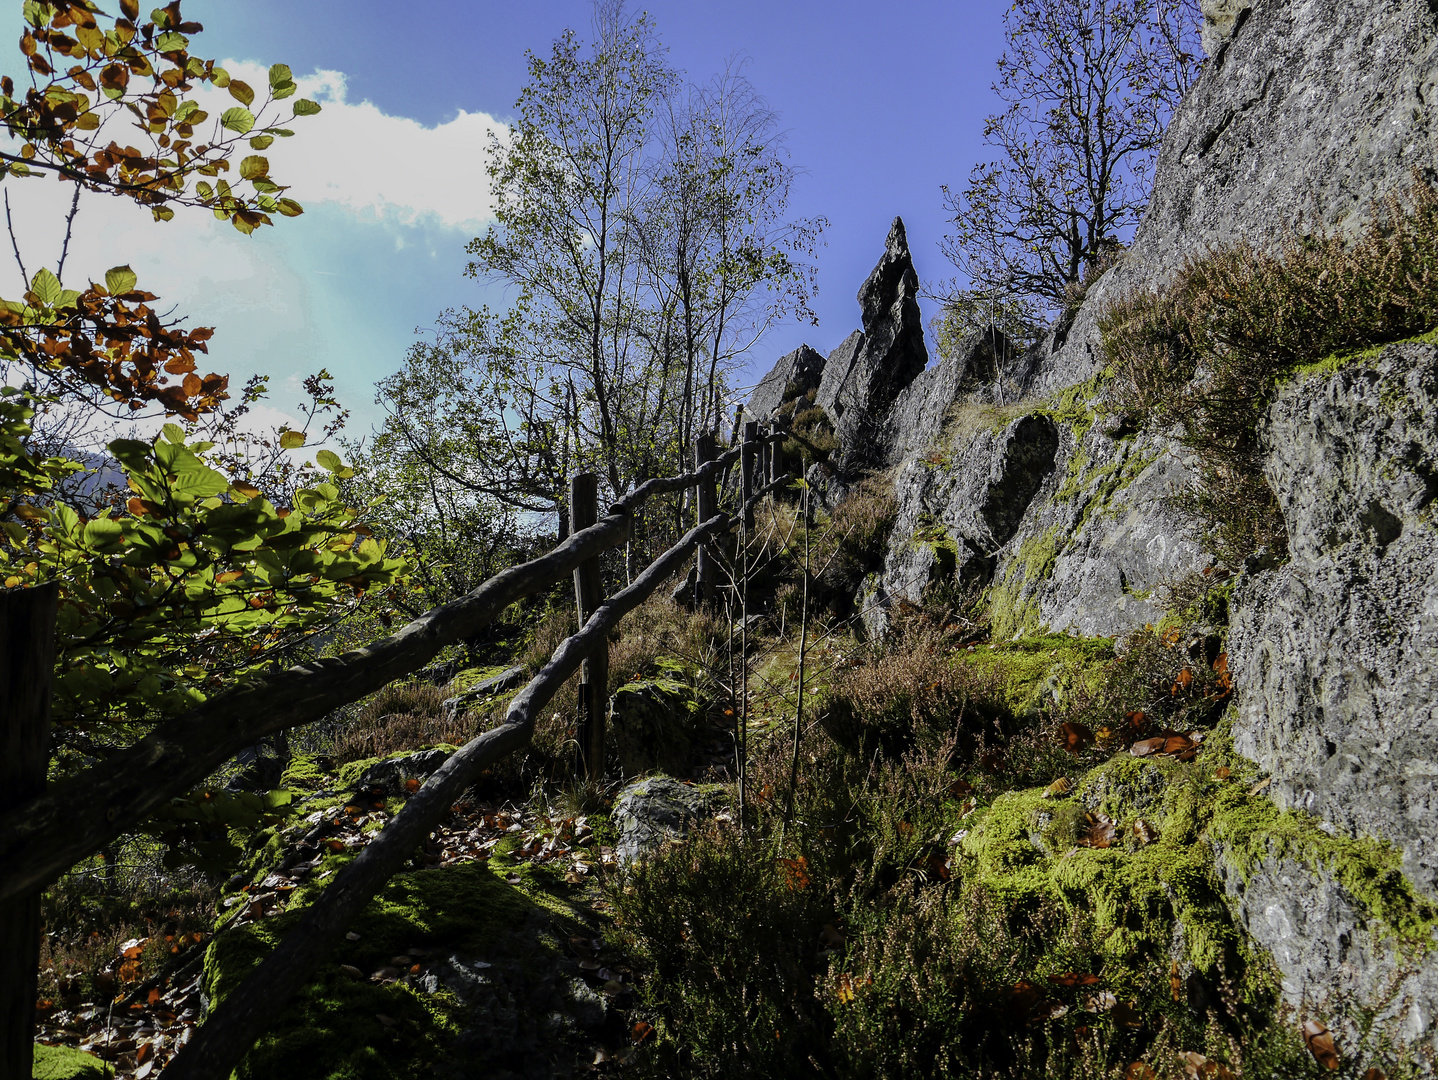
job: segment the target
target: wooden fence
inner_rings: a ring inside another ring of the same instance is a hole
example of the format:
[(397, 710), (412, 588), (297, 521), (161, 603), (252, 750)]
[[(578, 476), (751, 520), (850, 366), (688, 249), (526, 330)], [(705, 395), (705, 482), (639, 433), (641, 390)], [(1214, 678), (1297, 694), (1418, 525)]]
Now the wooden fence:
[[(697, 550), (696, 600), (712, 603), (717, 577), (710, 542), (737, 526), (752, 528), (754, 503), (793, 479), (779, 472), (777, 445), (787, 433), (748, 423), (738, 446), (718, 456), (712, 434), (696, 439), (694, 472), (646, 481), (598, 516), (596, 476), (575, 476), (571, 491), (572, 533), (549, 553), (497, 574), (471, 593), (423, 615), (392, 636), (334, 658), (312, 661), (245, 684), (179, 717), (160, 723), (147, 737), (61, 786), (44, 789), (44, 758), (32, 752), (46, 744), (49, 678), (53, 665), (53, 624), (56, 588), (0, 593), (0, 645), (25, 640), (34, 647), (16, 648), (0, 678), (28, 692), (8, 694), (0, 728), (7, 754), (0, 765), (0, 885), (0, 1002), (0, 1078), (28, 1077), (33, 1034), (39, 894), (45, 886), (180, 794), (192, 789), (237, 752), (268, 735), (312, 722), (424, 667), (444, 647), (477, 635), (509, 605), (573, 574), (581, 626), (512, 700), (502, 723), (465, 744), (428, 779), (358, 857), (345, 867), (277, 947), (202, 1026), (165, 1072), (177, 1080), (223, 1080), (341, 938), (365, 905), (414, 851), (485, 768), (530, 742), (538, 713), (566, 681), (581, 668), (580, 742), (582, 766), (594, 780), (603, 775), (609, 630), (676, 573)], [(632, 516), (650, 497), (693, 489), (698, 524), (611, 598), (602, 595), (598, 557), (628, 541)], [(723, 477), (738, 462), (737, 514), (718, 510)]]

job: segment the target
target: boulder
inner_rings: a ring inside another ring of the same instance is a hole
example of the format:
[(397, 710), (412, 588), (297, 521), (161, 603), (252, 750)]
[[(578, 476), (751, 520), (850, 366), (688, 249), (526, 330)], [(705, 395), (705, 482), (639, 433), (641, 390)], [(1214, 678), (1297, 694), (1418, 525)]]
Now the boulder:
[(786, 401), (819, 388), (826, 362), (824, 356), (805, 344), (782, 357), (755, 388), (745, 409), (752, 418), (766, 419)]
[(684, 784), (666, 776), (654, 776), (631, 784), (621, 791), (614, 804), (612, 818), (619, 835), (615, 850), (622, 865), (629, 865), (646, 857), (667, 841), (680, 838), (698, 821), (710, 812), (717, 797), (717, 789)]
[(516, 688), (525, 681), (526, 669), (521, 666), (514, 666), (496, 675), (484, 680), (441, 702), (441, 715), (447, 721), (505, 691)]
[(686, 775), (693, 763), (697, 721), (700, 707), (690, 686), (675, 679), (658, 677), (624, 683), (615, 693), (610, 702), (608, 748), (611, 766), (625, 779), (656, 771)]
[(389, 796), (398, 796), (406, 793), (408, 780), (417, 780), (422, 782), (440, 768), (453, 752), (452, 748), (435, 747), (431, 749), (392, 756), (369, 765), (353, 779), (349, 773), (342, 771), (341, 781), (353, 781), (344, 785), (353, 791), (364, 791), (370, 789), (381, 789)]

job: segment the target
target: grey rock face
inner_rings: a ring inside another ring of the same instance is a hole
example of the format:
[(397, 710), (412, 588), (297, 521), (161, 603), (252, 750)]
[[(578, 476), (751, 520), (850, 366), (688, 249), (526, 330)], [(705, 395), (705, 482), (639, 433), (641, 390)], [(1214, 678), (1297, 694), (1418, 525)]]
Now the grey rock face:
[(918, 603), (926, 587), (941, 577), (955, 577), (960, 587), (981, 587), (991, 581), (998, 554), (1015, 534), (1034, 497), (1052, 472), (1060, 435), (1051, 417), (1031, 413), (996, 429), (980, 430), (961, 448), (955, 447), (952, 462), (912, 456), (902, 465), (895, 483), (900, 508), (881, 576), (868, 584), (860, 603), (870, 634), (882, 631), (879, 613), (899, 600)]
[(895, 398), (927, 367), (928, 355), (924, 342), (922, 318), (917, 299), (918, 284), (901, 219), (894, 218), (883, 255), (858, 292), (864, 331), (853, 334), (828, 357), (816, 400), (826, 410), (839, 440), (841, 465), (849, 469), (873, 463), (872, 450)]
[(1262, 437), (1268, 452), (1265, 471), (1288, 523), (1291, 563), (1244, 579), (1236, 593), (1229, 656), (1240, 693), (1233, 732), (1236, 749), (1272, 773), (1274, 800), (1312, 813), (1344, 833), (1385, 837), (1403, 849), (1405, 874), (1430, 897), (1438, 898), (1438, 603), (1438, 541), (1433, 501), (1438, 494), (1438, 347), (1417, 344), (1388, 347), (1372, 365), (1356, 364), (1327, 376), (1312, 376), (1286, 387), (1271, 409)]
[(1241, 19), (1250, 12), (1253, 4), (1238, 0), (1203, 0), (1200, 6), (1203, 20), (1201, 30), (1201, 45), (1207, 57), (1216, 58), (1221, 50), (1235, 34)]
[(895, 464), (907, 455), (933, 447), (943, 430), (950, 408), (962, 397), (978, 393), (998, 380), (1005, 360), (1015, 350), (1000, 331), (990, 329), (972, 334), (962, 342), (954, 355), (921, 372), (898, 395), (886, 419), (874, 456), (878, 464)]
[(793, 386), (799, 395), (818, 389), (826, 364), (825, 357), (806, 344), (783, 356), (754, 389), (745, 409), (753, 417), (762, 419), (771, 415), (783, 402), (789, 387)]
[(616, 854), (624, 866), (643, 859), (668, 840), (681, 837), (710, 807), (712, 794), (705, 789), (683, 784), (667, 777), (656, 776), (631, 784), (621, 791), (613, 807), (612, 816), (619, 832)]
[(1133, 290), (1157, 287), (1211, 246), (1246, 240), (1262, 250), (1274, 251), (1289, 232), (1353, 232), (1372, 218), (1385, 197), (1408, 186), (1415, 170), (1431, 175), (1438, 169), (1438, 135), (1431, 108), (1438, 92), (1438, 20), (1427, 0), (1267, 0), (1240, 18), (1242, 0), (1210, 0), (1217, 30), (1232, 11), (1237, 34), (1206, 65), (1173, 117), (1163, 141), (1150, 202), (1126, 259), (1093, 286), (1062, 346), (1049, 352), (1029, 382), (1031, 391), (1042, 394), (1084, 380), (1102, 368), (1096, 317), (1106, 303)]
[(1415, 1051), (1438, 1052), (1438, 950), (1419, 960), (1403, 956), (1392, 943), (1374, 934), (1362, 907), (1327, 871), (1304, 866), (1290, 859), (1267, 858), (1245, 877), (1221, 848), (1217, 852), (1217, 869), (1240, 926), (1272, 956), (1280, 972), (1283, 998), (1303, 1015), (1320, 1014), (1334, 1028), (1341, 1044), (1354, 1048), (1360, 1037), (1353, 1019), (1360, 1009), (1375, 1009), (1374, 1032)]

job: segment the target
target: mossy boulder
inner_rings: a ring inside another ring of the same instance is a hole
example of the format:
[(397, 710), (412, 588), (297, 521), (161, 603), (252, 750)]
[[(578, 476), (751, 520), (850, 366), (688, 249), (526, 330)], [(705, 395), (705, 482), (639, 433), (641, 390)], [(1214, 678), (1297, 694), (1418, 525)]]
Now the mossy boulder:
[(680, 776), (687, 775), (692, 764), (701, 706), (693, 687), (675, 678), (663, 675), (624, 683), (614, 694), (610, 702), (608, 750), (610, 768), (626, 779), (654, 772), (662, 772)]
[(103, 1080), (114, 1075), (113, 1070), (98, 1057), (69, 1047), (35, 1044), (34, 1053), (32, 1080)]
[[(398, 874), (372, 901), (350, 929), (354, 939), (343, 942), (295, 998), (283, 1019), (260, 1039), (235, 1073), (240, 1079), (279, 1076), (388, 1080), (405, 1077), (568, 1074), (582, 1033), (604, 1023), (604, 1001), (582, 983), (576, 963), (564, 955), (559, 941), (581, 928), (574, 915), (547, 896), (510, 884), (485, 862)], [(205, 957), (204, 990), (212, 1010), (255, 968), (299, 918), (301, 904), (292, 902), (290, 911), (216, 937)]]

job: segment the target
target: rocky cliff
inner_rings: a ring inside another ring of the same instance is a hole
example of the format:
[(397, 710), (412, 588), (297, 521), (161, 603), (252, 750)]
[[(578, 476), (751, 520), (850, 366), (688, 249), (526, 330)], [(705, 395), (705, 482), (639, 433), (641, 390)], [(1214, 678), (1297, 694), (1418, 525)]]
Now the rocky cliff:
[[(1438, 173), (1438, 12), (1424, 0), (1258, 0), (1253, 4), (1206, 3), (1207, 64), (1165, 135), (1149, 209), (1126, 256), (1038, 346), (1020, 351), (995, 331), (975, 336), (954, 356), (930, 367), (918, 329), (917, 288), (901, 222), (894, 222), (881, 261), (860, 293), (863, 326), (818, 366), (813, 350), (784, 361), (813, 386), (841, 444), (829, 467), (810, 474), (837, 498), (860, 466), (890, 469), (900, 511), (883, 560), (862, 586), (858, 607), (869, 634), (883, 634), (896, 601), (921, 602), (927, 588), (946, 581), (984, 597), (994, 636), (1017, 637), (1039, 630), (1118, 639), (1164, 617), (1174, 586), (1214, 567), (1186, 505), (1198, 478), (1194, 464), (1169, 431), (1134, 429), (1104, 406), (1108, 380), (1098, 319), (1117, 299), (1164, 286), (1188, 260), (1237, 241), (1274, 253), (1294, 234), (1354, 234), (1373, 220), (1384, 199)], [(1275, 838), (1262, 858), (1240, 858), (1223, 839), (1212, 844), (1236, 921), (1274, 958), (1289, 1003), (1342, 1024), (1371, 1008), (1411, 1047), (1438, 1050), (1438, 957), (1430, 919), (1421, 942), (1400, 942), (1342, 858), (1343, 843), (1373, 843), (1396, 854), (1389, 883), (1438, 901), (1438, 538), (1432, 512), (1438, 481), (1438, 346), (1416, 343), (1390, 346), (1294, 380), (1280, 391), (1261, 425), (1264, 475), (1282, 511), (1291, 553), (1280, 566), (1258, 552), (1234, 578), (1226, 633), (1236, 696), (1226, 721), (1234, 747), (1270, 776), (1266, 791), (1278, 808), (1315, 821), (1336, 843), (1327, 854), (1296, 853)], [(756, 395), (753, 411), (775, 407)]]

